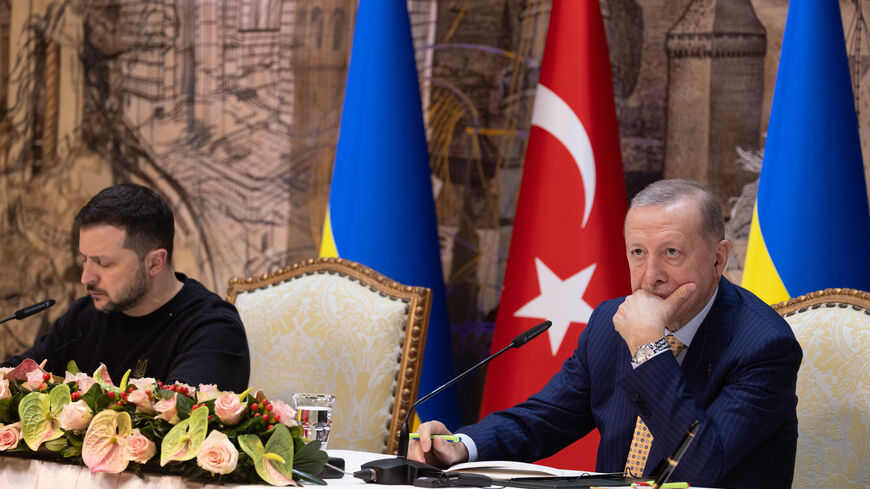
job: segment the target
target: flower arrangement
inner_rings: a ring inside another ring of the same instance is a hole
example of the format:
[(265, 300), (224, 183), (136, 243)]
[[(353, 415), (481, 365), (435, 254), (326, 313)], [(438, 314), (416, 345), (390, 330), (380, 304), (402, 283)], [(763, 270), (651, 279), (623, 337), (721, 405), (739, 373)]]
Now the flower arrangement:
[(318, 476), (328, 458), (318, 441), (308, 441), (301, 436), (301, 430), (295, 423), (295, 411), (281, 400), (268, 400), (261, 391), (240, 393), (220, 392), (215, 385), (201, 385), (196, 388), (178, 382), (168, 385), (151, 378), (129, 379), (129, 372), (116, 387), (102, 364), (91, 377), (80, 372), (72, 361), (62, 379), (44, 370), (29, 358), (14, 369), (0, 369), (0, 452), (39, 452), (86, 465), (93, 472), (118, 473), (130, 468), (141, 476), (143, 468), (162, 470), (192, 478), (203, 478), (215, 481), (265, 482), (277, 486), (295, 485), (297, 481), (326, 485)]

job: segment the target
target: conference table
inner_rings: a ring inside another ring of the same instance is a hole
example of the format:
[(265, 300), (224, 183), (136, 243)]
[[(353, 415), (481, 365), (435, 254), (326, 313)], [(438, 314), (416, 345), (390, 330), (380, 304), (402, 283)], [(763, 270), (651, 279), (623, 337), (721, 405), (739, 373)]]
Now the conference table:
[[(202, 489), (218, 489), (222, 488), (241, 489), (263, 489), (270, 486), (264, 484), (235, 484), (227, 483), (223, 485), (186, 481), (178, 476), (171, 475), (145, 474), (143, 480), (130, 471), (119, 474), (91, 474), (87, 468), (82, 466), (40, 460), (5, 456), (0, 456), (0, 488), (29, 489)], [(360, 465), (369, 461), (387, 457), (382, 454), (345, 450), (328, 450), (328, 455), (345, 459), (345, 470), (351, 473), (359, 469)], [(342, 479), (327, 479), (328, 486), (333, 489), (362, 489), (367, 483), (346, 474)], [(387, 486), (398, 489), (407, 489), (415, 486)], [(320, 486), (305, 485), (312, 488)]]

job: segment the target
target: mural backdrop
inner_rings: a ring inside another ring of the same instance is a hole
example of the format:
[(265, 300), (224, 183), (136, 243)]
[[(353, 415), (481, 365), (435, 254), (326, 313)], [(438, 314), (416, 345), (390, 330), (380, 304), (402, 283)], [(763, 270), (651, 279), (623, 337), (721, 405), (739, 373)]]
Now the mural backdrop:
[[(154, 187), (172, 203), (177, 218), (176, 267), (223, 295), (230, 277), (256, 275), (317, 254), (328, 191), (357, 2), (349, 0), (0, 0), (0, 312), (6, 314), (44, 298), (56, 298), (58, 305), (42, 316), (5, 324), (0, 339), (0, 358), (21, 351), (83, 291), (70, 226), (76, 210), (101, 188), (129, 180)], [(537, 74), (550, 11), (550, 0), (408, 0), (428, 134), (457, 371), (487, 355), (510, 237)], [(599, 0), (607, 29), (628, 196), (661, 177), (688, 177), (707, 183), (723, 200), (729, 213), (729, 234), (737, 243), (731, 276), (739, 278), (788, 3), (784, 0)], [(870, 115), (868, 30), (859, 0), (840, 0), (866, 156)], [(465, 420), (476, 420), (483, 374), (461, 385)]]

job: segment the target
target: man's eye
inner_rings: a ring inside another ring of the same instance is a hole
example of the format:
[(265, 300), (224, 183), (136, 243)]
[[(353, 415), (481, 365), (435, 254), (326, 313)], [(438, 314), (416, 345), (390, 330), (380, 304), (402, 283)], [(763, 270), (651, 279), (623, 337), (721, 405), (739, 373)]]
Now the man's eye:
[(675, 256), (679, 255), (680, 251), (675, 248), (667, 248), (666, 250), (666, 254), (669, 256)]
[(630, 250), (630, 254), (633, 256), (638, 257), (643, 255), (643, 250), (637, 248), (635, 249)]

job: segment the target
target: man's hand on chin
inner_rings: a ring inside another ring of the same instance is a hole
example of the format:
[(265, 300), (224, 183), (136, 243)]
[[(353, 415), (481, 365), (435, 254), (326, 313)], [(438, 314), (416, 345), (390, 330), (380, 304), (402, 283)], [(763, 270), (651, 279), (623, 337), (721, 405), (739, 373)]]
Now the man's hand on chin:
[(663, 299), (643, 289), (639, 289), (626, 298), (624, 302), (620, 305), (613, 319), (615, 329), (626, 342), (632, 355), (641, 346), (655, 341), (661, 338), (665, 327), (674, 331), (683, 325), (677, 323), (681, 307), (697, 290), (696, 284), (689, 282), (679, 287), (667, 297)]

